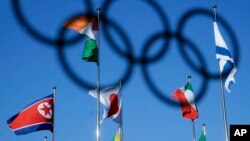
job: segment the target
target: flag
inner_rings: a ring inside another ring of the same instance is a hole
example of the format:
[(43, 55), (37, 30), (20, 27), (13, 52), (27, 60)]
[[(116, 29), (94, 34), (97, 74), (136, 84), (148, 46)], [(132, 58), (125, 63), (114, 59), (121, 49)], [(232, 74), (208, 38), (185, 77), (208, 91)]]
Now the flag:
[(85, 43), (84, 49), (82, 55), (82, 59), (88, 62), (98, 62), (98, 50), (96, 40), (96, 33), (98, 30), (98, 25), (97, 18), (93, 16), (89, 16), (83, 17), (85, 16), (80, 16), (67, 21), (64, 25), (64, 26), (70, 29), (72, 29), (76, 31), (81, 34), (85, 34), (88, 38)]
[(96, 33), (98, 29), (98, 25), (97, 18), (93, 16), (89, 16), (83, 17), (85, 16), (81, 16), (74, 18), (68, 21), (63, 25), (68, 28), (76, 31), (80, 33), (80, 34), (84, 34), (88, 36), (89, 38), (93, 39), (97, 38), (95, 36), (95, 31)]
[(187, 83), (185, 87), (183, 88), (179, 88), (173, 93), (172, 97), (175, 99), (179, 100), (179, 102), (180, 102), (183, 114), (184, 119), (185, 118), (194, 120), (194, 119), (198, 118), (198, 112), (195, 104), (195, 100), (192, 87), (190, 83)]
[(234, 74), (235, 74), (237, 70), (235, 66), (234, 61), (231, 54), (228, 49), (226, 44), (219, 30), (218, 26), (216, 22), (213, 23), (214, 27), (215, 42), (216, 46), (216, 59), (218, 59), (219, 63), (220, 73), (222, 74), (227, 73), (227, 79), (226, 77), (224, 86), (226, 90), (230, 93), (230, 89), (229, 88), (231, 83), (235, 83)]
[(199, 141), (206, 141), (206, 136), (205, 125), (203, 125), (203, 128), (202, 133), (199, 139)]
[(96, 43), (96, 41), (92, 39), (88, 39), (85, 43), (85, 47), (82, 55), (82, 59), (87, 61), (88, 62), (98, 62), (98, 51)]
[(16, 135), (22, 135), (37, 131), (44, 130), (51, 130), (49, 131), (53, 132), (53, 94), (50, 95), (45, 97), (41, 99), (34, 102), (26, 107), (21, 111), (9, 119), (8, 118), (7, 122), (10, 128), (14, 131)]
[[(110, 87), (100, 90), (100, 103), (105, 107), (103, 117), (101, 121), (101, 123), (102, 123), (104, 119), (109, 118), (113, 119), (113, 121), (119, 124), (121, 124), (121, 110), (122, 98), (120, 93), (119, 95), (119, 91), (120, 87), (118, 86), (113, 86), (115, 87)], [(97, 91), (96, 89), (94, 90), (90, 90), (89, 93), (92, 97), (97, 98)]]
[(113, 141), (121, 141), (121, 137), (119, 132), (118, 130), (115, 136), (112, 140)]

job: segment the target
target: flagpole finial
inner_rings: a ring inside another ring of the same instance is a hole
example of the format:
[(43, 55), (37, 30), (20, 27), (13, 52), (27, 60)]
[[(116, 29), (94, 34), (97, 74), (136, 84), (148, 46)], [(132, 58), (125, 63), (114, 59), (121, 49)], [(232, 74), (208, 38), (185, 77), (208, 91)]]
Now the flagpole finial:
[(119, 85), (121, 89), (122, 86), (122, 80), (119, 80)]
[(47, 136), (45, 136), (44, 139), (44, 141), (47, 141)]
[(97, 7), (97, 11), (101, 11), (102, 10), (100, 6), (98, 9)]
[(58, 87), (54, 86), (53, 89), (56, 89)]
[(212, 8), (213, 8), (214, 17), (214, 21), (218, 20), (217, 19), (217, 12), (216, 14), (217, 10), (216, 12), (217, 8), (217, 5), (215, 3)]

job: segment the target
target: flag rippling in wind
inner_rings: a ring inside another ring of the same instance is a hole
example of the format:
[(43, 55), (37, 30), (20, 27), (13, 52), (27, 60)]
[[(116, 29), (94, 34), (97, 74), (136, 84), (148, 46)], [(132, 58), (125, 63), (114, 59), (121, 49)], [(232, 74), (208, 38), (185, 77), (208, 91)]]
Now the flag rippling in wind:
[(231, 53), (230, 53), (226, 44), (219, 30), (218, 26), (216, 22), (213, 23), (214, 28), (214, 32), (216, 48), (216, 59), (218, 59), (219, 63), (219, 67), (221, 75), (222, 74), (229, 72), (228, 73), (226, 77), (224, 86), (226, 90), (230, 93), (230, 89), (229, 88), (231, 83), (235, 83), (235, 81), (234, 76), (237, 70), (234, 63), (234, 59), (232, 57)]
[(98, 63), (98, 51), (96, 39), (96, 33), (98, 30), (98, 23), (96, 17), (92, 16), (88, 16), (84, 17), (85, 16), (79, 16), (68, 21), (63, 25), (68, 28), (76, 31), (81, 34), (85, 34), (88, 38), (85, 43), (84, 49), (82, 55), (82, 59), (88, 62), (94, 62)]
[(181, 107), (183, 114), (182, 114), (184, 118), (191, 119), (193, 120), (198, 118), (198, 112), (195, 104), (195, 100), (192, 87), (190, 83), (187, 83), (184, 88), (179, 88), (174, 92), (175, 93), (171, 96), (175, 99), (179, 100), (181, 105)]
[[(115, 87), (110, 87), (100, 90), (100, 100), (101, 104), (105, 106), (103, 117), (101, 121), (101, 123), (102, 123), (104, 119), (109, 118), (113, 119), (113, 121), (119, 124), (121, 124), (121, 109), (122, 99), (121, 94), (119, 94), (120, 87), (118, 86), (113, 86)], [(89, 93), (92, 97), (97, 98), (97, 91), (96, 89), (94, 90), (90, 90)]]
[(14, 131), (16, 135), (21, 135), (26, 134), (37, 131), (44, 130), (51, 130), (49, 131), (53, 132), (53, 94), (48, 96), (47, 96), (29, 105), (21, 111), (9, 119), (8, 118), (7, 122), (10, 128)]

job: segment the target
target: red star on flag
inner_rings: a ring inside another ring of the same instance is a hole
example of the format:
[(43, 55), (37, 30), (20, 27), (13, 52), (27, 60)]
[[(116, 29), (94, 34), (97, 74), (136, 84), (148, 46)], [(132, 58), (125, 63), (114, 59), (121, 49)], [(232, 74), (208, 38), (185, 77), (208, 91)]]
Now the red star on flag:
[(50, 109), (52, 108), (48, 108), (45, 104), (43, 104), (43, 108), (38, 109), (41, 110), (43, 110), (45, 114), (45, 116), (48, 114), (50, 114)]

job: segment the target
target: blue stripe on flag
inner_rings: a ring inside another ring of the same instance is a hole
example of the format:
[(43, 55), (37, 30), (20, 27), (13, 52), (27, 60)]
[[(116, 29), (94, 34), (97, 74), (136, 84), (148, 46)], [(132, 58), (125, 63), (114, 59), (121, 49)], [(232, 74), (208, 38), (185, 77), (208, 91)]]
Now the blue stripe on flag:
[(217, 46), (216, 49), (216, 54), (219, 54), (225, 56), (230, 56), (228, 57), (232, 58), (232, 56), (228, 49), (220, 47)]
[(38, 124), (24, 128), (22, 128), (18, 130), (14, 131), (16, 135), (22, 135), (30, 133), (35, 131), (46, 130), (51, 130), (49, 131), (53, 132), (53, 124), (51, 123), (40, 123), (42, 124)]
[(224, 73), (227, 77), (231, 71), (232, 70), (234, 66), (233, 63), (232, 63), (229, 61), (227, 61), (224, 67), (222, 72), (224, 76)]

